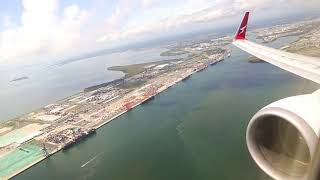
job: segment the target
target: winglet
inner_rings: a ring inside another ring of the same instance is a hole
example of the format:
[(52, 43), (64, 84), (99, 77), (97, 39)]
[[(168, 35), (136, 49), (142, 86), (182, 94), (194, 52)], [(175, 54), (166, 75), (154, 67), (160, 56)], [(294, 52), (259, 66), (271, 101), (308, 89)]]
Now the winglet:
[(237, 32), (234, 39), (237, 40), (242, 40), (246, 38), (247, 23), (248, 23), (249, 16), (249, 12), (246, 12), (241, 23)]

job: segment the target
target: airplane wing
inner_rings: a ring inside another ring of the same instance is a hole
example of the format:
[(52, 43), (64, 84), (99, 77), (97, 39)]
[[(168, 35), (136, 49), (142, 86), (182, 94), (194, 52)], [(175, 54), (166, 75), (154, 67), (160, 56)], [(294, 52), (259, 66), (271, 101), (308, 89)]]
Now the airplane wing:
[(243, 50), (255, 56), (260, 59), (270, 63), (292, 73), (320, 84), (320, 58), (312, 57), (305, 56), (287, 52), (268, 47), (257, 44), (246, 39), (246, 33), (248, 20), (249, 16), (249, 12), (246, 13), (234, 38), (233, 44)]

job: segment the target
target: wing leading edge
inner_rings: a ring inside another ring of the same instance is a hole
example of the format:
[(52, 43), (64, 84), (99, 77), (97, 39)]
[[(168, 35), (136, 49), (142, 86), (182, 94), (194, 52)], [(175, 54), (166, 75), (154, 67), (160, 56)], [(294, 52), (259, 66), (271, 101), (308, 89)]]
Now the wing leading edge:
[(245, 34), (247, 27), (249, 12), (246, 12), (245, 16), (238, 30), (234, 40), (233, 44), (243, 50), (257, 57), (258, 58), (270, 63), (292, 73), (320, 84), (320, 58), (310, 57), (287, 52), (268, 47), (260, 45), (256, 43), (249, 41), (245, 39)]

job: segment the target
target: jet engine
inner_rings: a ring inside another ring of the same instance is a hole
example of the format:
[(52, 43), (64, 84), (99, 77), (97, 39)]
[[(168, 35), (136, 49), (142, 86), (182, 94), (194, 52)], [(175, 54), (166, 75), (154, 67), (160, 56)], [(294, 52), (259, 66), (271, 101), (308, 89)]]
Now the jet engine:
[(269, 175), (275, 179), (280, 180), (288, 180), (286, 179), (297, 180), (306, 179), (317, 147), (320, 129), (320, 90), (319, 90), (311, 94), (302, 95), (286, 98), (275, 102), (265, 107), (256, 113), (249, 122), (246, 135), (247, 146), (252, 157), (259, 167)]

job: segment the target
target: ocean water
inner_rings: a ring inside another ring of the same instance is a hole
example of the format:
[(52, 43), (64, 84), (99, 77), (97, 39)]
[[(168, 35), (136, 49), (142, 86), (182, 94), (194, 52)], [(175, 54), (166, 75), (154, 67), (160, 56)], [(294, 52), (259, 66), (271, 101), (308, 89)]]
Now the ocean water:
[[(187, 80), (179, 83), (166, 91), (156, 96), (154, 100), (138, 107), (118, 118), (109, 124), (99, 129), (95, 135), (67, 150), (59, 152), (12, 179), (23, 180), (45, 179), (49, 180), (62, 179), (77, 179), (148, 180), (174, 180), (178, 179), (191, 180), (246, 180), (250, 179), (259, 180), (270, 179), (256, 165), (251, 158), (247, 150), (245, 140), (245, 132), (248, 121), (259, 109), (272, 102), (285, 97), (305, 93), (311, 93), (320, 86), (298, 77), (266, 63), (251, 64), (247, 62), (249, 55), (232, 46), (232, 57), (201, 72), (195, 74)], [(294, 38), (284, 38), (279, 41), (269, 44), (276, 47), (289, 42)]]
[[(79, 92), (88, 87), (117, 79), (123, 76), (123, 72), (108, 71), (107, 67), (118, 65), (120, 65), (149, 62), (174, 58), (179, 58), (184, 56), (162, 57), (159, 54), (166, 49), (163, 48), (146, 48), (144, 49), (130, 50), (122, 52), (103, 55), (95, 57), (73, 61), (53, 62), (41, 63), (25, 66), (1, 67), (0, 70), (0, 122), (6, 121), (10, 119), (30, 112), (34, 110)], [(12, 82), (10, 82), (14, 79), (26, 76), (30, 79)]]

